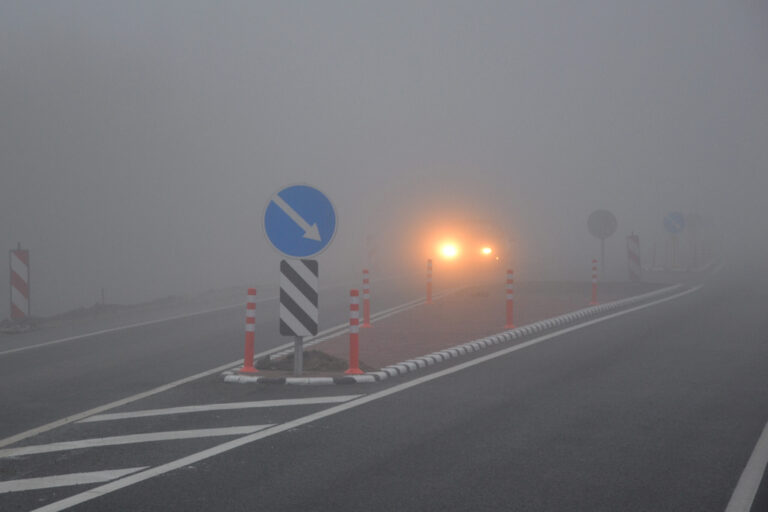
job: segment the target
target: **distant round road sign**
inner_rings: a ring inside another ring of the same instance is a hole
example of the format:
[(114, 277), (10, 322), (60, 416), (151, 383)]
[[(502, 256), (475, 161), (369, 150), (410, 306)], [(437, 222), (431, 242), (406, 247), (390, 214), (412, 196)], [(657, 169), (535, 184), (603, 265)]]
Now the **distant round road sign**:
[(293, 185), (283, 188), (273, 195), (265, 210), (264, 217), (264, 230), (268, 239), (278, 251), (289, 258), (309, 258), (322, 252), (329, 246), (336, 232), (337, 219), (334, 207), (328, 198), (316, 188), (306, 185)]
[(685, 225), (685, 220), (684, 215), (680, 212), (671, 212), (664, 216), (663, 220), (664, 226), (667, 231), (672, 234), (676, 234), (680, 232), (684, 229)]
[(617, 221), (614, 215), (609, 210), (596, 210), (588, 217), (588, 227), (591, 234), (597, 238), (603, 240), (611, 236), (616, 231), (617, 225)]

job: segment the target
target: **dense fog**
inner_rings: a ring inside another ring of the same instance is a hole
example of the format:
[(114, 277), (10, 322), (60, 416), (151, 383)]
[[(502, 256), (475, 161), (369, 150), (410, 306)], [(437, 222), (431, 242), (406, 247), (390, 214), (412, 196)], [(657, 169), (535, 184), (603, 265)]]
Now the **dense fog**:
[[(18, 243), (31, 250), (33, 313), (46, 315), (96, 303), (103, 287), (106, 302), (129, 303), (229, 287), (276, 283), (280, 257), (264, 238), (261, 218), (271, 196), (283, 185), (303, 182), (320, 187), (336, 204), (340, 226), (332, 246), (318, 258), (325, 283), (358, 274), (375, 245), (374, 273), (423, 272), (425, 249), (416, 242), (447, 223), (477, 218), (497, 225), (511, 238), (511, 262), (521, 280), (589, 280), (591, 258), (599, 256), (599, 243), (587, 230), (587, 216), (596, 209), (611, 210), (619, 223), (616, 233), (606, 241), (606, 279), (626, 279), (626, 235), (639, 234), (644, 265), (666, 258), (670, 241), (661, 220), (670, 211), (701, 214), (700, 237), (711, 252), (761, 273), (768, 248), (768, 6), (758, 1), (667, 0), (539, 1), (238, 2), (148, 1), (63, 1), (51, 2), (0, 2), (0, 247), (10, 251)], [(0, 278), (0, 318), (8, 315), (8, 281)]]

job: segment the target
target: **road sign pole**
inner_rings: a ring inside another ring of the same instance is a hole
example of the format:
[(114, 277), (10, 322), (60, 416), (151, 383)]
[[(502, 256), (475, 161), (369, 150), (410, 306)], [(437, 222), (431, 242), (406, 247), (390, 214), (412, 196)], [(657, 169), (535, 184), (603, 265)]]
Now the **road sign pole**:
[(606, 239), (602, 238), (600, 239), (601, 245), (601, 253), (600, 262), (601, 270), (601, 274), (604, 278), (605, 274), (605, 240)]
[(363, 273), (363, 323), (361, 327), (367, 328), (371, 327), (370, 318), (370, 287), (369, 270), (364, 268)]
[(639, 236), (633, 233), (627, 237), (627, 249), (628, 267), (629, 279), (633, 282), (638, 282), (642, 280), (642, 274), (641, 255), (639, 241)]
[(678, 238), (677, 234), (672, 234), (672, 268), (674, 269), (678, 268)]
[(293, 375), (297, 377), (301, 376), (303, 371), (303, 338), (300, 336), (294, 336), (294, 362)]
[(507, 269), (506, 294), (506, 323), (505, 328), (510, 329), (514, 329), (513, 314), (514, 292), (514, 273), (512, 269)]
[(355, 289), (350, 290), (350, 317), (349, 328), (350, 332), (349, 345), (349, 367), (344, 374), (360, 374), (364, 373), (359, 367), (359, 291)]
[(254, 367), (255, 315), (256, 305), (255, 301), (257, 292), (255, 288), (249, 288), (247, 297), (246, 310), (245, 343), (245, 350), (243, 367), (238, 371), (242, 373), (256, 373), (258, 370)]
[(593, 258), (592, 263), (592, 298), (590, 304), (593, 306), (598, 304), (597, 297), (597, 289), (598, 275), (597, 273), (598, 269), (597, 264), (597, 260)]
[(432, 302), (432, 259), (427, 259), (427, 272), (426, 295), (426, 303), (429, 304)]

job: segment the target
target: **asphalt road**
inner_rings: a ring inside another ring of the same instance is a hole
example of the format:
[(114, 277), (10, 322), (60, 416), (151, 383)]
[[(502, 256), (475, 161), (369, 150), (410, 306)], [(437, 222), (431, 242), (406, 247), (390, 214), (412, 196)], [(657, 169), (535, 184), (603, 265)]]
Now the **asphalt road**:
[[(66, 487), (0, 494), (2, 510), (31, 510), (50, 502), (54, 511), (75, 503), (73, 510), (522, 510), (723, 511), (768, 417), (768, 296), (754, 290), (710, 285), (700, 292), (571, 331), (518, 350), (507, 347), (474, 354), (406, 376), (375, 384), (308, 388), (228, 385), (211, 376), (117, 410), (129, 417), (73, 424), (20, 443), (21, 448), (52, 450), (40, 455), (0, 454), (1, 480), (37, 475), (44, 464), (48, 475), (127, 468), (135, 474), (104, 485)], [(72, 450), (51, 445), (75, 439), (101, 439), (133, 433), (224, 428), (252, 426), (254, 433)], [(277, 406), (185, 413), (163, 409), (183, 405), (275, 400), (298, 400)], [(155, 410), (155, 416), (142, 416), (141, 410)]]
[[(0, 405), (4, 413), (0, 428), (0, 439), (97, 406), (158, 387), (168, 383), (243, 358), (245, 309), (243, 305), (197, 315), (77, 339), (24, 351), (0, 355)], [(274, 299), (258, 303), (256, 313), (256, 353), (268, 350), (290, 341), (278, 334), (278, 302)], [(348, 286), (336, 286), (321, 289), (321, 329), (346, 322), (349, 314)], [(418, 297), (424, 290), (397, 279), (375, 283), (376, 309), (388, 308)], [(48, 331), (13, 337), (11, 349), (18, 347), (25, 338), (29, 338), (28, 344), (33, 345), (79, 334), (68, 327), (64, 332)], [(80, 332), (85, 333), (108, 327), (100, 325)]]

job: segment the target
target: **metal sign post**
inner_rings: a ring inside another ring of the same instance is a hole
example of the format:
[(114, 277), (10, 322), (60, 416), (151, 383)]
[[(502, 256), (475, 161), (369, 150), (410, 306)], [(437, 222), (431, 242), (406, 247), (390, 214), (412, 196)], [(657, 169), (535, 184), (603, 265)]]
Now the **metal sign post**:
[(294, 336), (294, 376), (300, 376), (303, 370), (303, 337), (316, 335), (318, 331), (319, 304), (318, 281), (319, 272), (317, 260), (307, 259), (324, 251), (330, 244), (336, 232), (337, 219), (334, 206), (324, 194), (315, 188), (307, 185), (292, 185), (281, 189), (271, 197), (264, 214), (264, 231), (267, 238), (276, 250), (291, 259), (282, 260), (280, 264), (280, 318), (279, 329), (280, 335)]
[(609, 210), (596, 210), (588, 217), (588, 229), (593, 236), (601, 240), (601, 253), (600, 257), (601, 273), (605, 273), (605, 239), (613, 235), (617, 227), (617, 221), (614, 215)]
[(303, 338), (300, 336), (294, 336), (294, 363), (293, 374), (298, 377), (302, 375), (303, 367)]
[(685, 218), (681, 212), (671, 212), (664, 216), (663, 223), (666, 231), (671, 234), (672, 240), (672, 268), (678, 268), (678, 236), (680, 232), (682, 232), (685, 227)]
[(300, 375), (303, 367), (303, 337), (316, 335), (318, 331), (318, 318), (319, 314), (318, 305), (319, 296), (318, 291), (318, 262), (314, 260), (282, 260), (280, 266), (281, 273), (280, 282), (280, 335), (294, 336), (294, 375)]

